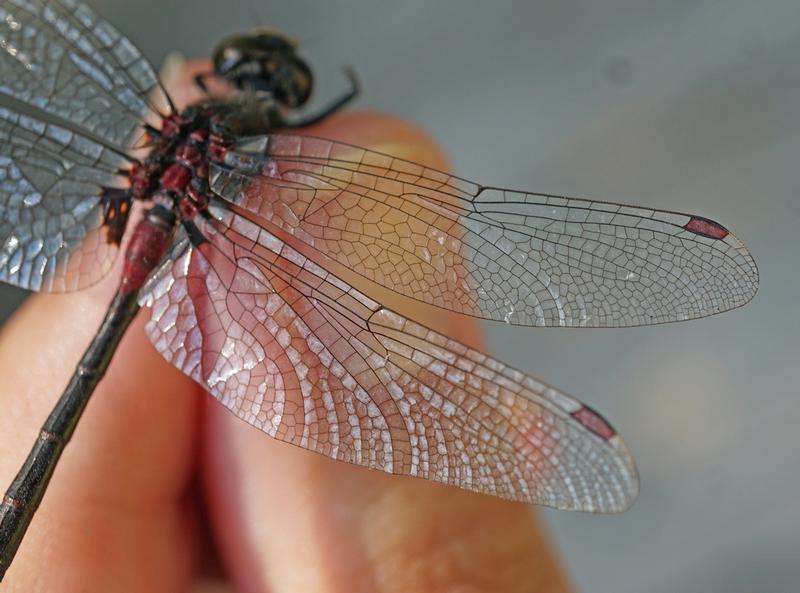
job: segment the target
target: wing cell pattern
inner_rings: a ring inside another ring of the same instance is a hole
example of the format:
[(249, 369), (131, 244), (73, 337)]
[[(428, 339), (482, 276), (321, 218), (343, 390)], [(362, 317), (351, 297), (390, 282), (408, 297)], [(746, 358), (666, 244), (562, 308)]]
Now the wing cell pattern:
[(116, 172), (124, 161), (114, 153), (94, 141), (59, 127), (0, 108), (0, 280), (34, 291), (60, 292), (80, 289), (98, 281), (110, 268), (118, 247), (109, 242), (103, 226), (104, 217), (103, 188), (119, 185), (120, 179)]
[(252, 222), (221, 207), (215, 211), (221, 221), (197, 223), (208, 242), (192, 245), (185, 236), (176, 249), (174, 262), (167, 262), (148, 285), (145, 303), (153, 307), (147, 335), (165, 358), (199, 383), (239, 417), (277, 439), (344, 461), (391, 473), (421, 477), (488, 494), (566, 509), (621, 511), (635, 498), (638, 486), (635, 467), (620, 437), (612, 431), (604, 434), (588, 427), (584, 405), (538, 380), (384, 308)]
[(331, 140), (277, 134), (243, 140), (211, 174), (212, 189), (230, 202), (243, 207), (374, 282), (425, 303), (477, 317), (528, 326), (617, 327), (663, 323), (707, 316), (743, 305), (753, 297), (758, 283), (757, 269), (745, 246), (730, 232), (718, 237), (698, 233), (692, 215), (608, 203), (485, 187), (420, 165)]
[(135, 129), (141, 125), (143, 117), (149, 109), (151, 93), (157, 88), (157, 78), (152, 68), (130, 41), (86, 6), (73, 0), (3, 0), (0, 4), (0, 92), (90, 132), (100, 139), (120, 149), (125, 149)]

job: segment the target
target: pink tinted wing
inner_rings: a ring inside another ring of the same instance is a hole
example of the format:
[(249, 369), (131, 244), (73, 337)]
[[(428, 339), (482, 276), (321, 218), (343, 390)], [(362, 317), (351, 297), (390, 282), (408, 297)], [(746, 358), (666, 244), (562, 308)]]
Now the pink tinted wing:
[[(104, 188), (119, 186), (122, 182), (117, 172), (125, 161), (95, 141), (57, 126), (0, 108), (0, 280), (34, 291), (59, 292), (79, 289), (97, 282), (110, 268), (118, 249), (105, 227)], [(117, 216), (126, 216), (126, 210), (118, 212)]]
[(718, 223), (690, 215), (602, 202), (486, 187), (414, 163), (331, 140), (278, 134), (244, 139), (211, 174), (212, 189), (221, 197), (250, 211), (368, 279), (411, 298), (464, 314), (521, 325), (546, 326), (620, 327), (669, 322), (711, 315), (743, 305), (753, 297), (759, 280), (756, 267), (744, 244)]
[(638, 483), (633, 461), (620, 438), (598, 414), (561, 392), (486, 355), (429, 330), (381, 306), (286, 245), (269, 232), (233, 212), (211, 206), (219, 221), (196, 221), (205, 241), (183, 239), (177, 246), (174, 261), (167, 262), (148, 284), (144, 302), (153, 308), (146, 332), (163, 357), (209, 390), (211, 394), (240, 418), (274, 437), (336, 459), (391, 473), (421, 477), (483, 493), (565, 509), (611, 512), (624, 510), (637, 495)]

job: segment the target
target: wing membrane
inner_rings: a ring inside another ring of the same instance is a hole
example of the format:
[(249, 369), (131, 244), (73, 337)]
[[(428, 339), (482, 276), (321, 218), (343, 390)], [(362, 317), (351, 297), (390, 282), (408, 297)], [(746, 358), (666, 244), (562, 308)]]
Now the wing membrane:
[(1, 0), (0, 5), (0, 92), (77, 125), (116, 147), (124, 148), (149, 107), (149, 97), (157, 86), (157, 80), (152, 68), (131, 43), (108, 23), (99, 18), (85, 5), (69, 0)]
[(105, 236), (104, 226), (103, 188), (120, 183), (116, 171), (122, 163), (121, 158), (95, 142), (58, 127), (0, 108), (0, 280), (31, 290), (57, 292), (82, 288), (99, 280), (111, 266), (118, 247)]
[(753, 298), (758, 282), (757, 268), (743, 243), (715, 222), (679, 213), (600, 202), (485, 187), (423, 166), (338, 142), (301, 136), (272, 135), (243, 140), (211, 174), (212, 189), (223, 198), (252, 212), (370, 280), (412, 298), (461, 313), (520, 325), (614, 327), (662, 323), (706, 316), (740, 306)]
[(184, 237), (173, 262), (167, 262), (148, 287), (146, 301), (153, 309), (147, 329), (150, 339), (165, 358), (210, 391), (222, 403), (242, 419), (278, 439), (342, 460), (391, 473), (422, 477), (483, 493), (560, 508), (610, 512), (626, 509), (637, 493), (637, 480), (634, 464), (618, 435), (595, 413), (556, 389), (382, 307), (250, 221), (222, 208), (215, 211), (223, 222), (197, 222), (206, 242), (192, 244)]

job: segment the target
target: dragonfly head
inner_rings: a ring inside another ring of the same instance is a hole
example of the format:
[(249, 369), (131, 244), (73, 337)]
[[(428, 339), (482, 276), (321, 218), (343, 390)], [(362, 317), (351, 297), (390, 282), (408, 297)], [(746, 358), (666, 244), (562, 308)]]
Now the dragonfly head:
[(217, 47), (213, 55), (213, 63), (215, 74), (242, 90), (267, 92), (273, 95), (277, 102), (289, 108), (295, 108), (303, 105), (310, 97), (313, 84), (313, 77), (310, 69), (303, 59), (298, 56), (296, 44), (285, 36), (270, 30), (258, 29), (249, 33), (236, 35), (223, 40)]

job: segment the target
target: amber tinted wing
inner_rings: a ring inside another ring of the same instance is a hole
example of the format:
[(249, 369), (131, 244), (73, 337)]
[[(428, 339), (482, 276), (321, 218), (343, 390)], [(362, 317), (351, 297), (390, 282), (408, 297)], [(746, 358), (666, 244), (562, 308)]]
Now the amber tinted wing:
[(737, 307), (751, 299), (758, 286), (757, 268), (744, 245), (718, 223), (696, 216), (630, 206), (486, 187), (407, 161), (330, 140), (286, 135), (272, 135), (243, 140), (210, 175), (214, 191), (333, 258), (368, 279), (417, 300), (469, 315), (523, 325), (617, 327), (660, 323), (702, 317)]
[(98, 281), (111, 266), (118, 247), (108, 240), (104, 226), (103, 188), (118, 185), (120, 180), (116, 172), (123, 162), (119, 156), (93, 141), (56, 126), (0, 108), (0, 280), (28, 289), (40, 291), (62, 291), (79, 289)]
[(100, 139), (119, 148), (123, 148), (149, 108), (149, 97), (157, 86), (157, 80), (152, 68), (131, 43), (109, 24), (96, 16), (89, 7), (71, 0), (1, 0), (0, 5), (0, 92), (90, 132)]
[(153, 308), (147, 334), (165, 358), (199, 383), (239, 417), (276, 438), (340, 460), (391, 473), (421, 477), (488, 494), (560, 508), (604, 512), (622, 511), (635, 499), (638, 485), (634, 464), (619, 436), (600, 416), (567, 395), (488, 356), (438, 334), (381, 306), (289, 247), (261, 227), (220, 207), (213, 209), (222, 222), (197, 222), (205, 241), (179, 241), (172, 261), (168, 261), (148, 284), (144, 301)]

